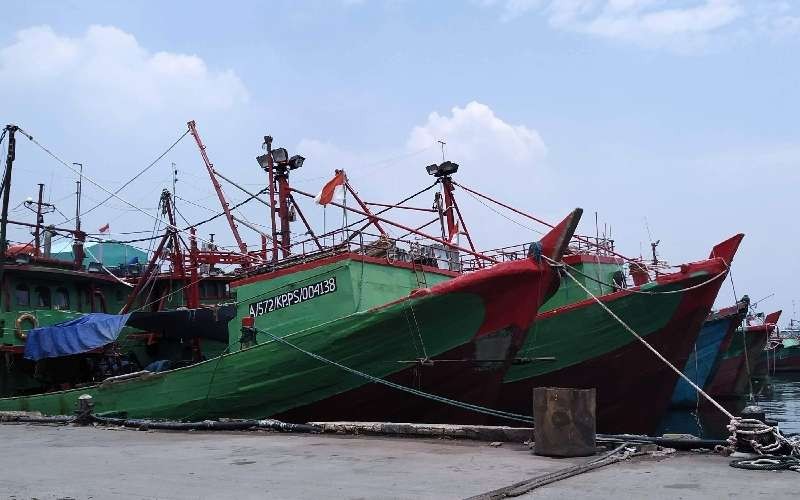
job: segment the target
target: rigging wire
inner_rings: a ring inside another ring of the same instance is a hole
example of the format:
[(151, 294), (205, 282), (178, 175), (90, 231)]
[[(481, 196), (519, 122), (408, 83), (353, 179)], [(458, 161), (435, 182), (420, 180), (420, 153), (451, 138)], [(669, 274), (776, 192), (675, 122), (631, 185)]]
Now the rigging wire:
[[(422, 194), (430, 190), (438, 184), (438, 180), (430, 185), (405, 198), (389, 207), (383, 209), (371, 214), (374, 216), (378, 216)], [(363, 218), (348, 224), (342, 227), (333, 230), (318, 236), (319, 239), (329, 236), (342, 231), (342, 229), (347, 229), (370, 220), (370, 217), (363, 217)], [(312, 241), (309, 239), (307, 240), (303, 240), (303, 242)]]
[(466, 191), (468, 195), (477, 201), (482, 205), (498, 215), (521, 227), (532, 231), (540, 235), (544, 235), (545, 233), (530, 226), (524, 224), (516, 220), (485, 203), (481, 199), (474, 195), (470, 191)]
[[(165, 222), (159, 217), (151, 214), (123, 198), (116, 193), (111, 191), (87, 175), (81, 176), (92, 184), (112, 197), (116, 198), (135, 210), (140, 212), (146, 216), (155, 220), (163, 223), (179, 232), (188, 233), (187, 230), (182, 229)], [(63, 165), (72, 172), (78, 174), (77, 170), (40, 143), (31, 135), (22, 129), (19, 129), (27, 138), (55, 160)], [(260, 259), (258, 256), (235, 251), (233, 253), (249, 259), (251, 258)], [(200, 241), (204, 243), (212, 243), (200, 237), (195, 237)]]
[[(93, 211), (103, 205), (134, 181), (146, 172), (165, 156), (184, 138), (190, 133), (188, 129), (162, 153), (154, 160), (143, 169), (117, 189), (102, 201), (97, 203), (92, 207), (80, 214), (81, 217)], [(26, 132), (22, 132), (32, 141), (62, 163), (67, 164), (59, 159), (36, 141)], [(93, 184), (99, 187), (96, 183), (84, 175), (80, 177), (86, 177)], [(71, 222), (76, 219), (74, 216), (73, 218), (64, 222), (67, 223)], [(102, 190), (108, 192), (106, 189)], [(125, 201), (120, 198), (121, 201)]]

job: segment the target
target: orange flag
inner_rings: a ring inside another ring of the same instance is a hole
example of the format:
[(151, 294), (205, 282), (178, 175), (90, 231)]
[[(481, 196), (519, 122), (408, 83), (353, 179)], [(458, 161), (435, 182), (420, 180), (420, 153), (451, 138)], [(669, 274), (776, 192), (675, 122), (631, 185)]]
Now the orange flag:
[(344, 170), (336, 170), (335, 176), (328, 182), (325, 185), (315, 198), (316, 203), (322, 205), (326, 205), (332, 202), (334, 198), (339, 199), (343, 199), (344, 195), (344, 185), (347, 179)]

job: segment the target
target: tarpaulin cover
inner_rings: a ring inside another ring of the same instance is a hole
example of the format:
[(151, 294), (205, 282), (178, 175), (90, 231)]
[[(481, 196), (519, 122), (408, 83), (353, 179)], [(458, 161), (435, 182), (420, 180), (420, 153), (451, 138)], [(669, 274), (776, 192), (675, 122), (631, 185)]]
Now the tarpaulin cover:
[(131, 314), (116, 315), (100, 313), (90, 313), (69, 321), (50, 326), (46, 326), (32, 329), (28, 332), (24, 354), (27, 359), (36, 360), (79, 354), (104, 346), (116, 340)]

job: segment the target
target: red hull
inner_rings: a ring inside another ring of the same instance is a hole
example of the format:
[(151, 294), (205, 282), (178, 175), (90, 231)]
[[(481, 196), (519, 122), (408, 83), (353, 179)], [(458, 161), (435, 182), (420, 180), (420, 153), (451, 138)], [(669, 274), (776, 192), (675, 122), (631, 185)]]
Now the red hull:
[[(538, 264), (528, 259), (498, 264), (489, 269), (466, 275), (454, 280), (442, 283), (431, 289), (422, 289), (412, 292), (412, 297), (425, 294), (473, 293), (482, 297), (485, 310), (484, 322), (471, 341), (433, 358), (409, 367), (387, 378), (391, 382), (444, 398), (488, 408), (496, 408), (499, 389), (504, 376), (520, 348), (541, 304), (554, 294), (559, 282), (558, 274), (543, 260)], [(349, 420), (394, 421), (436, 423), (487, 423), (486, 415), (409, 393), (377, 383), (372, 383), (276, 416), (288, 421)], [(580, 218), (582, 210), (578, 209), (541, 239), (538, 248), (542, 255), (559, 261)]]
[[(530, 413), (531, 394), (534, 387), (568, 387), (597, 389), (597, 423), (599, 431), (607, 433), (638, 433), (649, 434), (655, 431), (664, 413), (668, 408), (678, 376), (639, 342), (635, 340), (623, 347), (602, 356), (593, 358), (576, 365), (537, 377), (503, 385), (503, 409), (516, 412)], [(693, 345), (718, 293), (719, 285), (710, 285), (688, 293), (681, 303), (677, 312), (665, 327), (647, 335), (647, 341), (675, 366), (684, 366), (692, 350)]]
[[(453, 423), (484, 425), (491, 422), (490, 417), (484, 414), (459, 408), (449, 404), (434, 401), (381, 385), (373, 383), (319, 402), (287, 412), (275, 417), (285, 421), (298, 422), (335, 420), (396, 422)], [(508, 349), (505, 361), (483, 363), (475, 361), (475, 342), (450, 351), (435, 359), (432, 365), (418, 365), (388, 377), (389, 381), (435, 395), (488, 408), (497, 408), (500, 385), (509, 366), (524, 340), (523, 331), (518, 331), (508, 337)], [(506, 421), (506, 425), (529, 425), (523, 422)]]
[[(747, 326), (744, 333), (734, 324), (721, 345), (721, 358), (718, 363), (716, 370), (705, 390), (712, 396), (719, 399), (735, 399), (740, 398), (750, 392), (751, 378), (767, 374), (766, 352), (765, 347), (780, 315), (780, 311), (766, 316), (765, 325)], [(738, 355), (725, 357), (724, 354), (734, 342), (743, 342), (735, 337), (744, 335), (744, 349)]]
[[(637, 340), (632, 338), (631, 342), (611, 352), (553, 372), (503, 385), (502, 409), (518, 413), (531, 412), (532, 388), (552, 386), (597, 389), (597, 424), (600, 431), (608, 433), (651, 433), (655, 431), (668, 407), (679, 375), (660, 360)], [(708, 260), (682, 266), (681, 273), (664, 276), (658, 280), (665, 282), (682, 279), (698, 271), (706, 271), (709, 276), (719, 276), (713, 282), (685, 292), (675, 313), (664, 327), (646, 335), (646, 341), (678, 369), (685, 365), (704, 322), (708, 316), (724, 279), (725, 274), (743, 236), (737, 235), (715, 247)], [(579, 303), (582, 308), (595, 305), (592, 299)]]
[(791, 348), (792, 355), (787, 357), (779, 358), (776, 361), (774, 371), (779, 372), (791, 372), (800, 371), (800, 349), (796, 348)]

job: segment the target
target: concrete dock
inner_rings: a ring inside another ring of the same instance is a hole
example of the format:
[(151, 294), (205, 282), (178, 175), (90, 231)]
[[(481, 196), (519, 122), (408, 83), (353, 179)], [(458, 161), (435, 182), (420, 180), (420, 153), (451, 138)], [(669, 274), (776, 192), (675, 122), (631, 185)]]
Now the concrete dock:
[[(465, 498), (580, 463), (587, 459), (549, 459), (532, 455), (526, 445), (505, 443), (499, 447), (476, 441), (291, 434), (268, 432), (159, 432), (112, 428), (14, 424), (1, 424), (0, 431), (3, 452), (0, 456), (0, 498), (74, 499), (315, 498)], [(540, 498), (728, 498), (795, 498), (800, 477), (796, 472), (756, 472), (729, 468), (729, 459), (712, 454), (680, 453), (662, 457), (637, 457), (546, 486), (524, 496)]]

